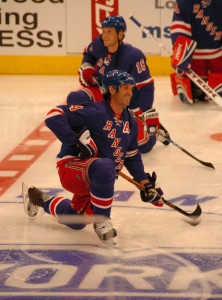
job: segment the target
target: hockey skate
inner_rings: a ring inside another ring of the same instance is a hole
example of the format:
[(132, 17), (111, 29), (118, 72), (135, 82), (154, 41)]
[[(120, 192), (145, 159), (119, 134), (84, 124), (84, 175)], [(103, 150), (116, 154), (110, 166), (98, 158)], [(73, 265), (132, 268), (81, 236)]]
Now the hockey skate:
[(22, 186), (22, 192), (23, 200), (24, 210), (27, 215), (32, 218), (35, 218), (37, 216), (39, 209), (39, 207), (35, 205), (32, 204), (30, 200), (28, 192), (29, 188), (23, 181)]
[[(164, 135), (169, 138), (170, 138), (170, 134), (169, 133), (160, 122), (160, 127), (159, 131)], [(159, 134), (158, 137), (158, 141), (162, 142), (165, 146), (169, 145), (170, 143), (169, 141)]]
[(114, 246), (116, 245), (116, 241), (115, 237), (117, 236), (117, 232), (116, 231), (113, 227), (111, 223), (110, 219), (105, 219), (104, 221), (96, 223), (94, 223), (94, 229), (100, 240), (104, 243), (110, 246)]
[(36, 217), (39, 212), (41, 206), (42, 207), (43, 205), (43, 201), (50, 199), (51, 196), (47, 195), (41, 191), (34, 187), (29, 187), (24, 183), (22, 183), (22, 191), (24, 208), (25, 212), (29, 217), (34, 218)]

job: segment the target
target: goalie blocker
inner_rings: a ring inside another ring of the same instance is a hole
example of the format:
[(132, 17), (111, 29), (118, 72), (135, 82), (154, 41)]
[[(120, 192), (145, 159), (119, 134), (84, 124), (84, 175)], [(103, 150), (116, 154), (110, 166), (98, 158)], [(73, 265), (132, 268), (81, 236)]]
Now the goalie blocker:
[(196, 42), (189, 38), (181, 35), (182, 36), (178, 36), (173, 48), (173, 54), (171, 60), (171, 64), (172, 66), (176, 71), (177, 72), (170, 75), (171, 81), (172, 90), (174, 95), (178, 95), (179, 99), (183, 102), (191, 104), (193, 103), (193, 97), (191, 87), (191, 83), (189, 79), (189, 78), (183, 76), (184, 73), (189, 71), (190, 70), (193, 51), (194, 51), (196, 46)]
[(181, 75), (185, 72), (189, 71), (191, 67), (191, 62), (193, 53), (196, 47), (197, 43), (193, 40), (187, 37), (180, 35), (182, 36), (178, 36), (173, 48), (173, 53), (171, 61), (171, 64), (178, 74)]
[[(196, 47), (196, 42), (189, 38), (181, 35), (177, 39), (174, 45), (173, 53), (171, 61), (172, 66), (177, 72), (170, 75), (171, 81), (172, 91), (174, 95), (178, 95), (179, 98), (182, 102), (192, 104), (195, 102), (209, 99), (201, 89), (197, 86), (186, 76), (186, 72), (190, 71), (193, 52)], [(222, 74), (218, 73), (209, 74), (208, 82), (209, 86), (215, 90), (218, 94), (222, 95)]]

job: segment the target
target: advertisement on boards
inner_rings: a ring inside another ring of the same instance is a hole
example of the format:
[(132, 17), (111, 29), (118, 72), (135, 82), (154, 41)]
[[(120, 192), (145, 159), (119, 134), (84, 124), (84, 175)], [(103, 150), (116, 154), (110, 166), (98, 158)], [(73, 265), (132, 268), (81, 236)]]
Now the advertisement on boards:
[[(170, 0), (142, 0), (138, 1), (132, 0), (53, 0), (0, 0), (0, 55), (70, 55), (81, 54), (85, 46), (101, 33), (101, 22), (106, 16), (113, 15), (122, 15), (127, 23), (127, 29), (125, 41), (136, 46), (149, 55), (169, 55), (157, 44), (156, 39), (171, 50), (170, 33), (170, 27), (173, 11), (174, 1)], [(128, 16), (133, 15), (146, 27), (154, 38), (147, 37), (141, 30)]]
[(0, 54), (9, 55), (66, 55), (66, 14), (65, 16), (66, 9), (65, 0), (0, 0)]
[(113, 1), (99, 0), (91, 0), (91, 25), (92, 35), (92, 39), (96, 38), (97, 36), (101, 34), (101, 23), (104, 18), (110, 15), (119, 15), (119, 5), (118, 0)]
[[(174, 5), (175, 1), (169, 0), (142, 0), (138, 1), (132, 0), (83, 0), (86, 5), (78, 10), (73, 9), (75, 5), (72, 0), (68, 0), (68, 15), (72, 15), (67, 20), (67, 53), (82, 53), (83, 49), (87, 45), (97, 36), (101, 33), (101, 22), (106, 16), (119, 14), (119, 15), (123, 16), (127, 24), (127, 29), (126, 36), (124, 41), (134, 45), (141, 49), (145, 53), (152, 55), (156, 55), (169, 56), (168, 51), (158, 45), (157, 41), (163, 43), (166, 49), (171, 49), (170, 32), (170, 28)], [(155, 38), (151, 38), (142, 33), (141, 29), (133, 23), (129, 17), (133, 14), (145, 27), (151, 34)], [(84, 21), (79, 22), (76, 26), (77, 20), (80, 20), (80, 15), (84, 15)]]

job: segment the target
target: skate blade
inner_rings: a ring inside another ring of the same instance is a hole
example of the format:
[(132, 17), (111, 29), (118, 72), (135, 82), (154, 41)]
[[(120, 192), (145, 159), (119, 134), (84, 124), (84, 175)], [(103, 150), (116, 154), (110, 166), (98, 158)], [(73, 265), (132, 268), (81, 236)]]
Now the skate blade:
[(29, 197), (28, 192), (29, 186), (27, 186), (23, 181), (22, 184), (22, 191), (23, 203), (25, 214), (31, 219), (33, 219), (37, 217), (40, 213), (41, 210), (41, 214), (43, 214), (44, 213), (42, 209), (40, 210), (38, 207), (38, 210), (36, 214), (34, 215), (30, 215), (30, 214), (27, 208), (28, 207)]
[(101, 242), (111, 247), (115, 247), (117, 244), (117, 239), (116, 238), (112, 238), (108, 240), (104, 240), (100, 239)]
[(114, 247), (117, 245), (117, 233), (115, 229), (113, 227), (112, 232), (112, 236), (110, 236), (110, 238), (106, 237), (108, 238), (103, 237), (105, 238), (101, 238), (99, 237), (101, 241), (109, 246)]
[(23, 181), (22, 183), (22, 192), (23, 202), (24, 210), (27, 216), (28, 215), (27, 206), (29, 197), (28, 199), (28, 188), (29, 188)]

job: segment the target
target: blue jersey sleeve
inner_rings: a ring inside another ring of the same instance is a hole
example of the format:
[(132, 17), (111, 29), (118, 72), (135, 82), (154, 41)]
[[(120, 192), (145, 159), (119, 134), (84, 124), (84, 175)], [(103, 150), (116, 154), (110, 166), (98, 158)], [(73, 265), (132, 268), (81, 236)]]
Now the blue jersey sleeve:
[(191, 25), (192, 21), (192, 5), (193, 5), (192, 1), (181, 0), (177, 0), (175, 4), (171, 28), (171, 38), (173, 45), (179, 35), (183, 35), (190, 38), (192, 37), (192, 29)]
[(56, 107), (49, 111), (45, 119), (46, 126), (53, 132), (60, 141), (68, 146), (75, 145), (77, 142), (77, 138), (78, 134), (72, 129), (74, 128), (70, 126), (70, 123), (68, 117), (69, 112), (68, 111), (67, 106), (63, 105)]
[(79, 152), (79, 148), (75, 145), (78, 141), (79, 137), (78, 133), (86, 124), (86, 123), (79, 113), (74, 114), (75, 110), (79, 110), (83, 108), (83, 106), (79, 105), (72, 106), (60, 105), (49, 111), (45, 119), (45, 123), (47, 127), (51, 130), (60, 141), (62, 143), (61, 150), (58, 156), (61, 157), (68, 155), (76, 156)]
[(137, 137), (138, 131), (137, 124), (134, 118), (132, 116), (131, 119), (131, 131), (130, 133), (131, 137), (129, 145), (127, 151), (125, 160), (124, 165), (129, 172), (133, 177), (135, 180), (140, 181), (147, 178), (146, 173), (145, 175), (144, 167), (141, 156), (140, 152), (138, 150), (138, 146)]
[(150, 71), (146, 61), (146, 58), (144, 54), (141, 50), (134, 47), (131, 47), (131, 59), (130, 57), (131, 63), (131, 73), (133, 76), (136, 82), (136, 88), (134, 92), (134, 95), (131, 101), (130, 108), (135, 108), (139, 107), (142, 111), (145, 111), (149, 109), (153, 106), (154, 96), (154, 81), (150, 73)]
[(97, 62), (99, 54), (104, 47), (103, 43), (100, 37), (99, 37), (95, 39), (84, 49), (83, 55), (82, 64), (86, 62), (91, 64), (91, 65), (95, 66)]

